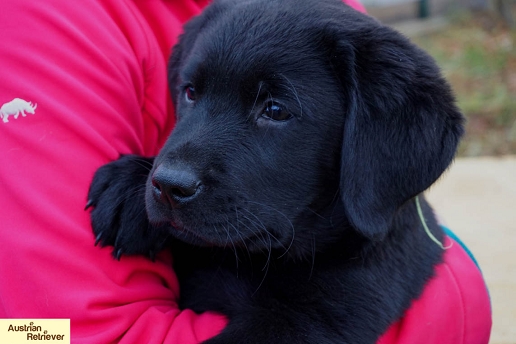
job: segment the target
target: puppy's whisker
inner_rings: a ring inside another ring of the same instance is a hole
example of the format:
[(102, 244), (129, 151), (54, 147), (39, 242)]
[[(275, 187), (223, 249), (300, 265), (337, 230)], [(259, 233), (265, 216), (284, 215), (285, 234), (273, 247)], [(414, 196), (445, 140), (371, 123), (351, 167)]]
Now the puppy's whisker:
[(333, 207), (329, 218), (331, 227), (334, 227), (333, 218), (336, 208), (337, 210), (338, 203), (337, 201), (341, 191), (340, 192), (340, 187), (335, 193), (330, 205), (333, 204)]
[(226, 232), (227, 234), (227, 242), (228, 240), (231, 244), (232, 245), (235, 256), (235, 260), (237, 277), (238, 277), (239, 263), (238, 252), (236, 247), (232, 239), (231, 240), (231, 235), (228, 227), (224, 226), (222, 226)]
[(255, 214), (244, 208), (249, 214), (253, 216), (258, 220), (259, 224), (258, 224), (248, 217), (244, 217), (255, 227), (254, 231), (250, 228), (246, 226), (248, 228), (253, 232), (259, 234), (259, 239), (269, 250), (265, 249), (266, 254), (270, 256), (272, 248), (272, 243), (271, 238), (277, 242), (283, 247), (285, 247), (282, 242), (271, 233)]
[(286, 248), (285, 252), (278, 257), (278, 259), (279, 259), (286, 255), (292, 246), (294, 242), (295, 236), (295, 230), (293, 226), (291, 226), (292, 230), (292, 237), (288, 247)]
[(260, 231), (256, 224), (250, 219), (245, 216), (242, 215), (243, 219), (247, 220), (254, 228), (254, 229), (248, 226), (245, 222), (241, 220), (237, 223), (250, 231), (250, 232), (254, 234), (254, 237), (258, 240), (265, 246), (267, 245), (267, 242), (264, 237), (265, 237), (264, 232)]
[[(277, 258), (281, 258), (286, 255), (292, 246), (295, 239), (295, 230), (294, 226), (289, 218), (284, 214), (280, 211), (268, 205), (259, 203), (259, 202), (248, 201), (246, 202), (262, 206), (273, 210), (279, 214), (284, 218), (286, 219), (292, 230), (292, 237), (290, 242), (284, 253)], [(280, 242), (277, 238), (278, 242)], [(282, 246), (284, 247), (283, 243)]]
[[(241, 209), (246, 211), (258, 221), (260, 225), (260, 228), (279, 243), (281, 246), (285, 247), (281, 241), (277, 238), (270, 232), (259, 218), (259, 217), (247, 209), (243, 208)], [(251, 223), (254, 223), (252, 220)]]
[(268, 231), (261, 231), (260, 228), (262, 229), (264, 228), (257, 225), (257, 224), (250, 219), (244, 216), (244, 219), (247, 219), (251, 224), (254, 228), (254, 229), (246, 225), (245, 223), (241, 222), (241, 224), (252, 232), (260, 241), (264, 246), (264, 248), (267, 244), (267, 240), (265, 238), (268, 233)]
[(266, 263), (264, 267), (263, 269), (262, 267), (262, 272), (267, 266), (267, 270), (265, 271), (268, 271), (268, 268), (270, 264), (270, 260), (272, 252), (272, 242), (270, 236), (268, 238), (269, 245), (268, 248), (268, 254)]
[[(250, 259), (251, 261), (251, 256), (247, 245), (245, 241), (245, 240), (241, 234), (240, 230), (236, 226), (231, 223), (230, 223), (229, 219), (227, 219), (227, 223), (235, 232), (239, 237), (241, 240), (241, 242), (244, 246), (247, 252)], [(238, 214), (237, 216), (237, 225), (238, 223)]]
[(315, 254), (316, 250), (315, 248), (316, 246), (315, 235), (316, 234), (312, 233), (312, 238), (311, 242), (312, 246), (311, 248), (312, 248), (311, 254), (312, 252), (311, 267), (309, 277), (309, 281), (312, 277), (315, 264)]
[(314, 210), (309, 207), (307, 207), (307, 211), (308, 210), (321, 219), (326, 220), (326, 218), (321, 215)]
[(254, 222), (252, 220), (245, 216), (242, 217), (247, 220), (254, 228), (254, 229), (250, 227), (242, 221), (239, 223), (246, 228), (255, 235), (255, 236), (263, 245), (263, 247), (267, 247), (268, 241), (266, 240), (266, 236), (270, 241), (270, 234), (263, 226), (259, 226)]
[[(267, 231), (266, 227), (260, 219), (259, 217), (249, 210), (245, 208), (243, 208), (241, 209), (247, 212), (247, 213), (253, 217), (255, 221), (246, 216), (245, 218), (249, 220), (255, 227), (257, 226), (262, 229), (266, 231)], [(244, 216), (243, 213), (242, 216)]]
[(290, 86), (288, 87), (289, 89), (294, 95), (300, 108), (299, 118), (302, 118), (303, 114), (303, 109), (302, 102), (301, 102), (297, 91), (294, 85), (285, 75), (281, 74), (278, 75), (286, 81), (287, 81)]
[(268, 273), (270, 264), (270, 260), (272, 249), (272, 243), (270, 237), (269, 238), (269, 251), (267, 259), (265, 264), (261, 271), (263, 271), (265, 270), (263, 277), (255, 291), (253, 292), (252, 296), (254, 296), (258, 291), (264, 282)]
[(257, 102), (260, 95), (263, 84), (263, 82), (261, 82), (260, 81), (259, 86), (254, 102), (250, 112), (247, 118), (248, 121), (250, 117), (253, 117), (254, 110)]
[(138, 158), (138, 159), (131, 160), (140, 166), (145, 169), (149, 171), (152, 169), (153, 164), (150, 162), (144, 159)]
[[(219, 238), (221, 242), (224, 242), (224, 249), (231, 243), (232, 243), (231, 239), (230, 234), (226, 227), (222, 226), (224, 229), (226, 233), (226, 237), (227, 238), (223, 239), (222, 235), (219, 234)], [(218, 231), (216, 231), (216, 226), (215, 228), (214, 226), (216, 233), (218, 233)]]

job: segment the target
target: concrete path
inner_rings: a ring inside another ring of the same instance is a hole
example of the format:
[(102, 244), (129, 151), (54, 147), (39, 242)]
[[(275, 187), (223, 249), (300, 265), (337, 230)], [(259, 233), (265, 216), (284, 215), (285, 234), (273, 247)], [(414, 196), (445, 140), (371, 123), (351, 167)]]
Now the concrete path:
[(516, 156), (499, 158), (459, 158), (439, 181), (426, 192), (427, 197), (444, 221), (462, 240), (471, 250), (479, 262), (489, 288), (493, 306), (493, 329), (490, 344), (516, 344)]

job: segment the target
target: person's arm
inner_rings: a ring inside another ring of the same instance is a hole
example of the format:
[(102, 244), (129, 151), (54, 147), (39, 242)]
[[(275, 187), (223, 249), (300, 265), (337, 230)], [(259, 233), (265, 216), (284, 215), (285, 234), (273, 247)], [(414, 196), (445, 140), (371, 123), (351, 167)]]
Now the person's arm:
[(102, 0), (62, 1), (3, 0), (0, 13), (0, 116), (0, 202), (2, 209), (0, 221), (0, 318), (71, 318), (72, 343), (193, 343), (220, 333), (226, 322), (225, 317), (213, 314), (197, 315), (190, 311), (179, 311), (176, 302), (179, 292), (177, 280), (171, 268), (171, 258), (165, 253), (154, 263), (143, 257), (122, 257), (120, 262), (111, 258), (111, 248), (95, 248), (88, 212), (84, 211), (88, 187), (95, 170), (106, 162), (114, 160), (123, 152), (149, 156), (157, 153), (174, 124), (166, 80), (166, 56), (181, 30), (181, 24), (207, 3), (203, 0), (156, 1)]
[[(89, 184), (95, 170), (104, 163), (116, 159), (120, 153), (133, 153), (147, 156), (156, 154), (173, 125), (173, 116), (168, 101), (164, 48), (145, 18), (158, 9), (150, 9), (146, 15), (130, 1), (59, 1), (3, 0), (0, 13), (0, 67), (0, 103), (2, 117), (0, 121), (0, 203), (2, 209), (0, 223), (0, 318), (71, 318), (72, 343), (194, 343), (217, 334), (226, 324), (221, 315), (209, 314), (197, 315), (190, 311), (179, 311), (176, 302), (179, 291), (177, 280), (171, 268), (171, 258), (165, 253), (154, 263), (143, 257), (122, 257), (120, 262), (112, 258), (110, 248), (95, 247), (88, 212), (84, 211)], [(173, 9), (165, 8), (161, 16), (170, 18), (165, 44), (179, 34), (181, 21), (193, 13), (179, 13), (175, 23)], [(184, 0), (185, 6), (195, 10), (195, 4)]]

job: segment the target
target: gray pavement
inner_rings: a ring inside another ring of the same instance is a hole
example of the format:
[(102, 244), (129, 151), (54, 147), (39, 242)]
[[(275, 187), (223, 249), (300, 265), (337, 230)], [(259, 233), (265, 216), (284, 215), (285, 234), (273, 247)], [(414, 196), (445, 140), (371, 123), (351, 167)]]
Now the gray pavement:
[(425, 19), (420, 19), (406, 20), (398, 22), (387, 24), (393, 28), (406, 36), (410, 38), (432, 33), (444, 29), (449, 23), (448, 19), (443, 16), (436, 16)]
[(428, 199), (447, 225), (458, 235), (471, 250), (479, 262), (489, 288), (493, 307), (493, 329), (490, 344), (516, 344), (516, 156), (497, 158), (458, 158), (449, 170), (426, 193)]

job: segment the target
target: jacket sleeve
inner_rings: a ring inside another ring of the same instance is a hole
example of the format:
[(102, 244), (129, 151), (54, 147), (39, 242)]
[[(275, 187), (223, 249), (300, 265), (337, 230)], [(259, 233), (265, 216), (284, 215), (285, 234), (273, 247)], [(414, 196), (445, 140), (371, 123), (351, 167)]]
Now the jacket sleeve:
[(376, 344), (424, 344), (428, 343), (451, 344), (488, 344), (492, 325), (492, 314), (489, 293), (480, 270), (461, 242), (447, 235), (444, 244), (447, 248), (444, 254), (442, 263), (436, 266), (433, 278), (428, 281), (421, 295), (411, 303), (410, 307), (398, 321), (391, 325), (387, 332), (378, 340)]
[(343, 0), (343, 2), (356, 10), (360, 12), (366, 13), (366, 10), (359, 0)]
[[(227, 321), (222, 316), (209, 313), (198, 315), (190, 311), (180, 311), (177, 306), (178, 282), (171, 268), (171, 257), (163, 253), (155, 264), (141, 257), (123, 257), (119, 263), (110, 256), (110, 248), (95, 248), (88, 214), (84, 209), (88, 187), (94, 172), (98, 167), (124, 153), (154, 155), (175, 123), (167, 93), (165, 55), (165, 44), (170, 45), (180, 32), (181, 23), (200, 9), (193, 0), (185, 0), (184, 10), (165, 5), (145, 11), (132, 2), (120, 0), (43, 1), (21, 0), (3, 0), (0, 12), (0, 115), (0, 203), (2, 207), (0, 225), (0, 318), (70, 318), (72, 343), (195, 343), (219, 333)], [(161, 38), (146, 18), (154, 13), (165, 32)]]
[(70, 318), (72, 343), (195, 343), (220, 333), (227, 320), (220, 315), (208, 313), (199, 315), (178, 309), (176, 302), (179, 291), (178, 282), (171, 268), (171, 257), (164, 253), (153, 263), (141, 257), (123, 257), (119, 263), (110, 256), (110, 248), (95, 248), (88, 214), (84, 209), (88, 187), (94, 172), (98, 167), (124, 153), (156, 155), (174, 124), (174, 116), (167, 90), (165, 61), (186, 20), (200, 11), (206, 0), (159, 1), (101, 0), (63, 1), (2, 0), (0, 14), (0, 197), (1, 212), (0, 225), (0, 318)]

